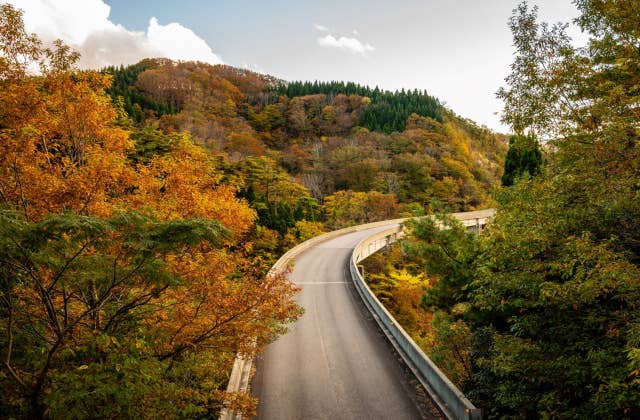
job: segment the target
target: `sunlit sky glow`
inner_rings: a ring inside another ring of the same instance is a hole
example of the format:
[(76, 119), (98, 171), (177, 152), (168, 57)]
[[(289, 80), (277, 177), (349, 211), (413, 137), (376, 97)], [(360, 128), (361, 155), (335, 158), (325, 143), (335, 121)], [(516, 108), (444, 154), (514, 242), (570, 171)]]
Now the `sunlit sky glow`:
[[(27, 29), (48, 41), (60, 38), (81, 52), (83, 68), (98, 68), (111, 64), (132, 64), (143, 58), (162, 56), (178, 60), (196, 60), (248, 68), (287, 80), (346, 80), (388, 89), (423, 89), (438, 98), (460, 115), (499, 131), (508, 131), (499, 121), (501, 103), (494, 96), (509, 71), (513, 50), (507, 19), (520, 0), (370, 0), (306, 2), (289, 0), (181, 0), (9, 0), (24, 11)], [(572, 20), (578, 13), (570, 0), (530, 0), (539, 6), (541, 19), (552, 23)], [(584, 38), (575, 27), (569, 31), (583, 44)]]

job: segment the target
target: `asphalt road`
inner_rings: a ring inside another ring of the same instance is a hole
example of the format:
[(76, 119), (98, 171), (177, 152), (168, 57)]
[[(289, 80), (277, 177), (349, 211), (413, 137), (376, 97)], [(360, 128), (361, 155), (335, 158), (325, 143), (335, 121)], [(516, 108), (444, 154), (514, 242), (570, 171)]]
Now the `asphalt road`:
[(302, 288), (296, 300), (306, 309), (303, 317), (292, 326), (289, 332), (270, 345), (257, 361), (256, 373), (252, 383), (253, 395), (259, 398), (257, 419), (405, 419), (440, 418), (433, 405), (390, 345), (364, 305), (351, 282), (348, 272), (348, 260), (355, 245), (363, 238), (386, 227), (347, 234), (318, 245), (297, 256), (290, 279)]

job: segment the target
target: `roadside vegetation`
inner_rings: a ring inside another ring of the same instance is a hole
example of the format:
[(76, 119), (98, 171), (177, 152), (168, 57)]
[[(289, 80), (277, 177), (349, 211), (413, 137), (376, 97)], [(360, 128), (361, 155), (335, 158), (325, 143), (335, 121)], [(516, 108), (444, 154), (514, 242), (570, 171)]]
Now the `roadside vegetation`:
[(502, 179), (503, 187), (495, 191), (498, 214), (481, 236), (473, 235), (444, 215), (440, 220), (451, 229), (439, 230), (432, 220), (417, 220), (410, 224), (411, 239), (387, 253), (368, 262), (369, 283), (432, 358), (490, 418), (584, 418), (631, 419), (640, 417), (640, 229), (639, 167), (640, 35), (638, 2), (578, 0), (578, 25), (591, 36), (587, 48), (573, 48), (562, 24), (550, 26), (537, 21), (537, 9), (522, 2), (509, 21), (517, 51), (506, 86), (497, 93), (505, 102), (504, 121), (514, 129)]

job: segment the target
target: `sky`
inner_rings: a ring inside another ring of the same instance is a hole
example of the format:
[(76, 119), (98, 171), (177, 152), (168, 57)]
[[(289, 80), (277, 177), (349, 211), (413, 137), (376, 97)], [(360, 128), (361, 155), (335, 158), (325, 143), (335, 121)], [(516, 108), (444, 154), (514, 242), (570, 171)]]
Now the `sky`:
[[(288, 80), (337, 80), (352, 81), (389, 90), (406, 89), (426, 90), (458, 114), (497, 131), (507, 132), (508, 128), (500, 123), (501, 103), (494, 94), (503, 84), (513, 57), (512, 38), (506, 22), (520, 0), (328, 0), (321, 1), (275, 0), (7, 0), (24, 11), (26, 30), (37, 33), (46, 43), (59, 38), (82, 53), (80, 65), (85, 68), (99, 68), (113, 64), (132, 64), (146, 57), (166, 57), (176, 60), (195, 60), (246, 68)], [(551, 23), (571, 21), (578, 13), (571, 0), (529, 0), (530, 5), (539, 5), (540, 19)], [(569, 28), (579, 44), (585, 42), (577, 28)]]

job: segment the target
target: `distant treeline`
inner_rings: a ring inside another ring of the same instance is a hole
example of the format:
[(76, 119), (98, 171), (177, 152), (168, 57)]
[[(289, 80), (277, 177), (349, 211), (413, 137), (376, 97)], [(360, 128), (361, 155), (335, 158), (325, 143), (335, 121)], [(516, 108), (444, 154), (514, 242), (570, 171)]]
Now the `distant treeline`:
[(387, 133), (405, 131), (407, 118), (414, 113), (421, 116), (433, 118), (440, 122), (442, 121), (442, 113), (443, 107), (437, 99), (429, 95), (425, 91), (419, 90), (408, 91), (402, 90), (393, 92), (379, 89), (378, 87), (372, 88), (351, 82), (346, 83), (334, 81), (330, 82), (308, 82), (297, 81), (275, 86), (273, 89), (280, 94), (291, 98), (301, 96), (317, 94), (322, 94), (333, 96), (340, 94), (350, 95), (354, 94), (370, 98), (371, 104), (361, 112), (359, 124), (373, 131), (381, 131)]
[[(371, 104), (365, 107), (360, 114), (359, 125), (373, 131), (379, 131), (387, 133), (398, 132), (403, 132), (406, 127), (407, 118), (414, 113), (424, 117), (430, 117), (442, 123), (443, 108), (438, 99), (429, 95), (423, 90), (402, 90), (393, 92), (365, 86), (351, 82), (308, 82), (296, 81), (277, 85), (271, 88), (280, 95), (285, 95), (290, 98), (318, 94), (324, 94), (331, 97), (339, 94), (354, 95), (370, 98)], [(141, 73), (155, 66), (153, 60), (144, 60), (137, 64), (128, 66), (110, 66), (101, 71), (113, 75), (113, 84), (106, 92), (113, 98), (115, 104), (122, 100), (122, 106), (135, 122), (140, 123), (144, 118), (145, 112), (153, 112), (156, 117), (166, 114), (174, 114), (180, 111), (179, 107), (173, 104), (154, 100), (136, 88), (136, 81)]]

